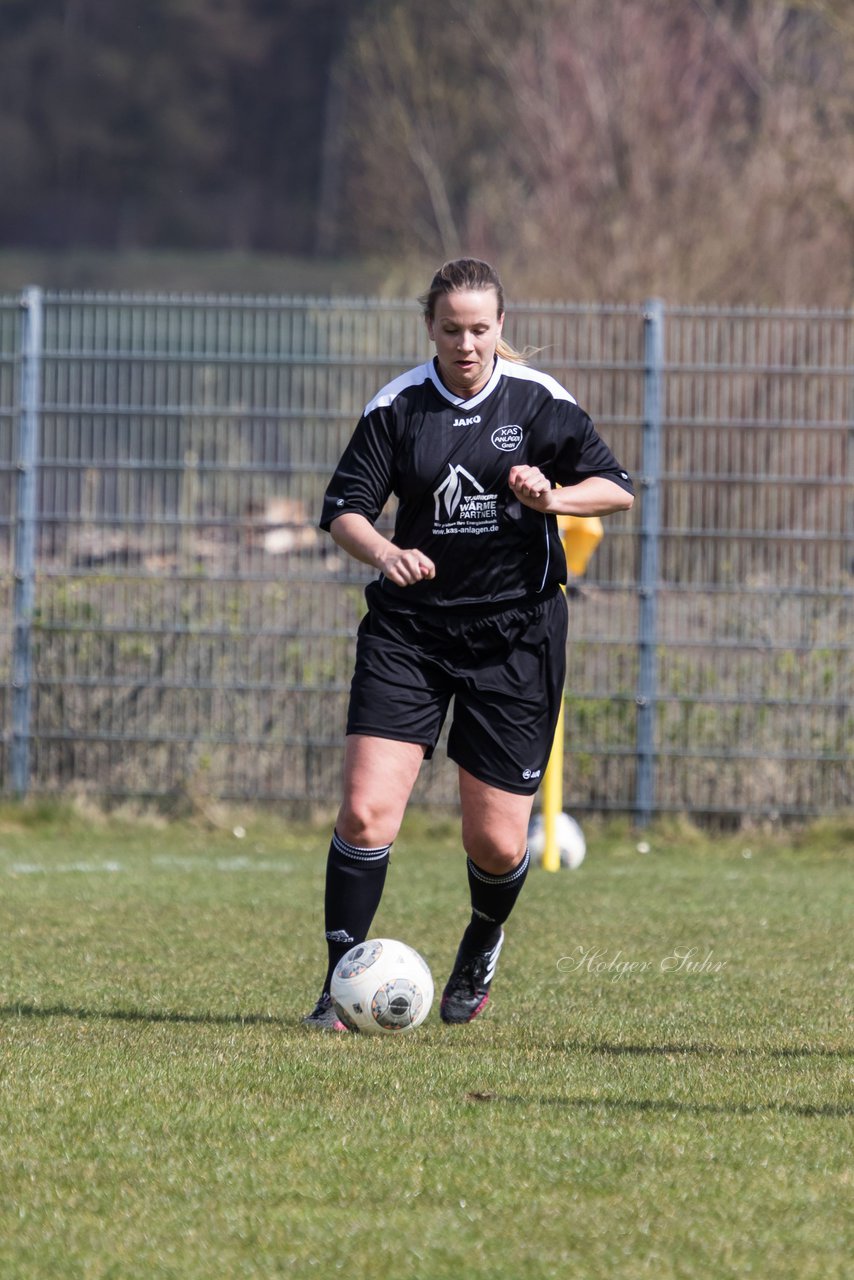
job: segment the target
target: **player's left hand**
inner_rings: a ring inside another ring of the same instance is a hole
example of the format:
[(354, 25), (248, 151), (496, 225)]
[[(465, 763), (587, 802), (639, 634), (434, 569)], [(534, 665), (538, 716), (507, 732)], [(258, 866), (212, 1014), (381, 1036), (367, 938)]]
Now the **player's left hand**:
[(509, 486), (514, 494), (524, 505), (539, 511), (547, 511), (549, 507), (552, 487), (550, 482), (536, 466), (518, 465), (511, 468), (508, 480)]

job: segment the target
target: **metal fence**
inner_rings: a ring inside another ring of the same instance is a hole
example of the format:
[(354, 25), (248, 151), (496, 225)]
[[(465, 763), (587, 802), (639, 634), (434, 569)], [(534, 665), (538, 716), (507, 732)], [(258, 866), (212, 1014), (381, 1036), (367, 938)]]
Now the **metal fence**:
[[(361, 409), (382, 383), (426, 357), (429, 349), (416, 306), (378, 300), (46, 294), (34, 289), (0, 303), (0, 789), (9, 794), (83, 791), (102, 798), (145, 797), (291, 802), (322, 808), (335, 803), (353, 642), (367, 570), (343, 557), (315, 526), (322, 490)], [(730, 822), (747, 815), (790, 817), (840, 812), (854, 799), (852, 680), (852, 476), (854, 465), (854, 317), (848, 313), (691, 310), (651, 303), (644, 307), (525, 305), (512, 312), (510, 340), (541, 349), (536, 362), (568, 385), (639, 482), (634, 512), (608, 519), (606, 536), (571, 602), (565, 761), (565, 807), (575, 812), (683, 813)], [(417, 802), (444, 806), (456, 802), (455, 773), (440, 750), (417, 784)]]

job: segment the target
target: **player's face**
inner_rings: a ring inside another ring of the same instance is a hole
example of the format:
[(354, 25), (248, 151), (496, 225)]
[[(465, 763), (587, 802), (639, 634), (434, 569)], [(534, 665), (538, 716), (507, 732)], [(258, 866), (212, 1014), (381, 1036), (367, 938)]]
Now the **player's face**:
[(463, 398), (470, 398), (484, 387), (492, 375), (497, 342), (502, 330), (504, 316), (498, 314), (498, 295), (494, 289), (472, 291), (462, 290), (440, 295), (436, 302), (433, 318), (427, 321), (428, 333), (435, 344), (441, 378), (450, 391)]

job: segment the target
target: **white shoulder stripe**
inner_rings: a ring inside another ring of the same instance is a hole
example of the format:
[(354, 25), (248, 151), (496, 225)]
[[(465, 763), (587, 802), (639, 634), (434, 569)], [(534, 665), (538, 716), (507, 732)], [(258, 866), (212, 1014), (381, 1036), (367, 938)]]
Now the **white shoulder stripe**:
[(444, 388), (436, 373), (432, 360), (408, 370), (381, 388), (363, 410), (364, 416), (376, 409), (388, 407), (408, 388), (432, 381), (440, 392), (450, 403), (473, 408), (492, 393), (502, 376), (536, 383), (543, 387), (554, 399), (576, 404), (575, 398), (555, 379), (542, 371), (499, 357), (496, 362), (496, 368), (488, 384), (474, 397), (468, 401), (454, 396)]
[(420, 366), (415, 367), (400, 375), (381, 389), (365, 407), (363, 411), (363, 417), (376, 409), (390, 406), (398, 396), (409, 387), (420, 385), (431, 378), (432, 362), (428, 362)]
[(507, 377), (536, 382), (545, 388), (555, 399), (567, 401), (574, 404), (578, 403), (575, 399), (556, 379), (545, 373), (533, 368), (500, 358), (499, 362), (502, 374)]

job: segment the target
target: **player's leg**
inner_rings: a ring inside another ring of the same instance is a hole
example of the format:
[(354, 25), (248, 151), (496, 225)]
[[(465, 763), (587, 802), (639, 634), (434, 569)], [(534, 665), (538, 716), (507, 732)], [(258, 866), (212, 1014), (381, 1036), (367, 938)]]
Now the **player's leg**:
[(345, 740), (344, 772), (342, 801), (336, 822), (336, 830), (343, 840), (356, 846), (390, 845), (398, 833), (410, 795), (425, 755), (425, 745), (362, 734), (349, 734)]
[(328, 992), (333, 968), (351, 946), (365, 940), (381, 899), (389, 863), (391, 846), (398, 832), (424, 753), (423, 745), (363, 735), (351, 735), (346, 738), (343, 795), (328, 854), (324, 905), (328, 963), (323, 989)]
[(352, 945), (365, 940), (383, 892), (391, 844), (396, 836), (422, 760), (434, 751), (451, 695), (446, 687), (436, 685), (434, 665), (423, 660), (417, 630), (410, 619), (390, 616), (375, 602), (360, 625), (348, 712), (343, 795), (328, 856), (325, 898), (325, 919), (328, 965), (318, 1009), (306, 1020), (312, 1025), (328, 1025), (335, 1013), (329, 1006), (329, 984), (335, 964)]
[(398, 831), (426, 749), (422, 745), (362, 735), (349, 735), (345, 741), (343, 796), (327, 857), (324, 909), (328, 964), (320, 998), (314, 1011), (304, 1020), (311, 1025), (341, 1029), (328, 997), (333, 968), (349, 949), (366, 938), (381, 899), (389, 862), (390, 848)]
[(534, 797), (548, 760), (563, 692), (565, 665), (566, 604), (559, 594), (530, 609), (512, 609), (481, 622), (471, 646), (475, 660), (458, 688), (448, 750), (459, 766), (463, 834), (472, 912), (441, 1002), (441, 1015), (446, 1022), (469, 1022), (484, 1007), (503, 941), (503, 926), (515, 905), (528, 873), (527, 831)]
[(474, 950), (488, 949), (494, 945), (521, 892), (529, 866), (527, 835), (534, 798), (533, 794), (518, 794), (499, 789), (482, 781), (460, 767), (459, 784), (462, 814), (462, 840), (467, 859), (467, 868), (472, 909), (472, 916), (463, 941)]
[(503, 942), (503, 926), (513, 909), (525, 882), (529, 865), (527, 833), (534, 795), (521, 795), (497, 789), (460, 767), (459, 774), (463, 844), (467, 857), (467, 868), (472, 914), (460, 944), (454, 966), (443, 993), (440, 1010), (443, 1021), (450, 1023), (470, 1022), (485, 1006)]
[(462, 842), (469, 860), (484, 872), (500, 878), (513, 871), (521, 862), (527, 847), (527, 833), (535, 794), (520, 794), (501, 789), (482, 781), (467, 770), (459, 767), (459, 788), (462, 818)]

